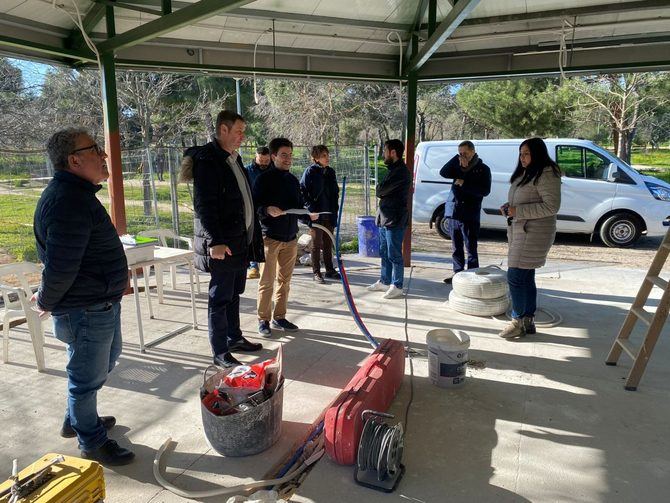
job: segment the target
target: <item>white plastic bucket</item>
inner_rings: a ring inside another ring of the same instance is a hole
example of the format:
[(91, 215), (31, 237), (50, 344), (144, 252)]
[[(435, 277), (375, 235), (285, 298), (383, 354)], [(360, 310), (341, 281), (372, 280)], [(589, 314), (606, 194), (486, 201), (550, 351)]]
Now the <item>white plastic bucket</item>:
[(465, 380), (470, 340), (468, 334), (460, 330), (442, 329), (434, 329), (427, 332), (426, 339), (428, 351), (429, 375), (432, 383), (441, 387), (453, 387), (462, 385)]

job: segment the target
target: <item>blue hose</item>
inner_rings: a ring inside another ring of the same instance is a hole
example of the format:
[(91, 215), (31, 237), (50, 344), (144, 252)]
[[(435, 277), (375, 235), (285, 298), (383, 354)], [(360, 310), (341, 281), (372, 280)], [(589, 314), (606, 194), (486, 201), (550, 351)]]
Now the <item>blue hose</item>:
[(379, 346), (379, 342), (375, 339), (365, 325), (358, 311), (352, 296), (348, 280), (340, 252), (340, 230), (346, 190), (346, 175), (342, 182), (342, 191), (339, 210), (338, 214), (335, 247), (336, 258), (341, 278), (343, 289), (348, 306), (354, 320), (361, 331), (366, 338), (375, 349)]

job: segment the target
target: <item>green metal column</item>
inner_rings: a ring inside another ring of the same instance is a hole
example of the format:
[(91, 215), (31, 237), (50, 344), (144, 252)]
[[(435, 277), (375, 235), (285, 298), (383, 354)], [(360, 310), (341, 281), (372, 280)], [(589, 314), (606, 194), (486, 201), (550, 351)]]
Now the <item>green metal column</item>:
[[(405, 159), (407, 167), (413, 180), (414, 180), (414, 165), (416, 130), (416, 118), (418, 81), (416, 72), (410, 72), (408, 77), (407, 86), (407, 108), (406, 127), (405, 150)], [(412, 183), (408, 200), (408, 208), (410, 217), (403, 241), (403, 253), (404, 265), (407, 267), (411, 265), (411, 254), (412, 206), (412, 199), (414, 188)]]
[[(105, 149), (108, 156), (107, 163), (110, 174), (108, 187), (111, 204), (111, 218), (119, 235), (126, 234), (127, 228), (121, 156), (116, 80), (114, 56), (113, 52), (101, 54), (100, 58), (102, 66), (101, 79), (103, 106), (103, 117), (105, 136)], [(108, 37), (114, 37), (114, 15), (112, 7), (108, 7), (106, 12)]]
[(437, 23), (436, 24), (437, 16), (437, 0), (429, 0), (428, 11), (428, 34), (429, 38), (435, 31)]

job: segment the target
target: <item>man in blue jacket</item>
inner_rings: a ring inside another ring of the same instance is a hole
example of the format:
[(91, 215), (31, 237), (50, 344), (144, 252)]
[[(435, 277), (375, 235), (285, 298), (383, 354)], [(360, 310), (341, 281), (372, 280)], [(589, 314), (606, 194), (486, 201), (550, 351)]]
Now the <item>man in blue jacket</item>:
[(262, 344), (252, 342), (243, 337), (240, 325), (240, 295), (244, 292), (246, 283), (246, 271), (250, 260), (260, 262), (264, 261), (260, 227), (257, 220), (247, 172), (237, 151), (244, 139), (246, 123), (243, 117), (233, 111), (223, 110), (217, 115), (216, 134), (205, 146), (188, 148), (182, 162), (180, 181), (193, 181), (195, 267), (211, 274), (208, 293), (208, 330), (214, 364), (226, 369), (241, 364), (232, 354), (233, 351), (253, 352), (262, 349)]
[(71, 128), (55, 132), (45, 147), (56, 173), (38, 201), (34, 217), (34, 230), (39, 258), (44, 265), (40, 287), (34, 297), (40, 317), (52, 313), (55, 337), (67, 345), (68, 404), (61, 433), (65, 437), (77, 437), (82, 457), (110, 465), (122, 465), (132, 462), (134, 454), (107, 437), (107, 431), (117, 422), (113, 416), (99, 417), (97, 411), (97, 392), (103, 385), (122, 351), (120, 301), (128, 284), (128, 269), (126, 257), (120, 240), (108, 214), (96, 195), (109, 175), (104, 151), (84, 129)]
[(474, 144), (470, 141), (463, 141), (458, 148), (458, 155), (454, 157), (443, 166), (440, 172), (442, 177), (454, 180), (445, 207), (445, 218), (449, 219), (449, 232), (452, 243), (452, 255), (453, 273), (443, 280), (449, 284), (455, 274), (466, 268), (464, 246), (468, 253), (467, 269), (479, 268), (477, 243), (480, 226), (480, 218), (482, 199), (491, 192), (491, 174), (490, 169), (476, 154)]
[(367, 288), (371, 291), (385, 291), (383, 299), (391, 299), (403, 296), (404, 264), (402, 254), (402, 244), (405, 230), (409, 222), (408, 200), (412, 181), (411, 175), (403, 159), (404, 145), (399, 139), (393, 139), (385, 142), (384, 149), (384, 161), (388, 168), (388, 172), (384, 179), (377, 185), (376, 195), (380, 200), (377, 214), (376, 223), (379, 228), (379, 248), (381, 260), (381, 270), (380, 279)]
[[(257, 148), (254, 160), (246, 166), (247, 173), (248, 171), (250, 185), (252, 189), (256, 180), (260, 174), (267, 170), (271, 161), (269, 148), (266, 146), (262, 146)], [(260, 278), (259, 265), (257, 262), (251, 261), (247, 272), (247, 279), (256, 279)]]

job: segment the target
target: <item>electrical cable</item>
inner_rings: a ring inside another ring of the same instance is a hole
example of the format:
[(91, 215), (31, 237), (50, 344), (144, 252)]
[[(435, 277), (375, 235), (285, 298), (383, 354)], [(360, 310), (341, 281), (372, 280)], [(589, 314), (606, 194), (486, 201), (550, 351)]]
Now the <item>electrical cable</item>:
[(272, 32), (272, 28), (268, 28), (263, 32), (259, 35), (254, 45), (253, 58), (253, 70), (254, 68), (253, 76), (253, 80), (254, 98), (255, 104), (258, 104), (257, 84), (256, 73), (256, 58), (257, 48), (260, 41), (263, 36), (268, 32)]
[(405, 307), (404, 327), (406, 343), (406, 346), (405, 346), (410, 367), (410, 396), (405, 409), (404, 426), (405, 424), (405, 432), (408, 431), (408, 417), (414, 396), (414, 373), (412, 355), (413, 350), (410, 347), (408, 328), (408, 300), (411, 284), (414, 266), (411, 266), (407, 284), (407, 290), (404, 301)]
[[(397, 42), (399, 49), (399, 76), (402, 77), (403, 63), (403, 54), (402, 39), (399, 33), (395, 31), (387, 33), (387, 42), (390, 44), (394, 44), (395, 42), (391, 40), (393, 34), (397, 38)], [(402, 80), (399, 80), (399, 106), (401, 112), (402, 110)]]
[(377, 481), (381, 482), (389, 478), (393, 478), (403, 470), (401, 462), (404, 449), (404, 432), (402, 423), (398, 423), (394, 426), (390, 426), (380, 418), (393, 418), (393, 415), (370, 410), (366, 410), (361, 414), (364, 424), (358, 448), (356, 465), (357, 469), (355, 476), (356, 480), (360, 482), (359, 476), (361, 472), (369, 471), (376, 472)]

